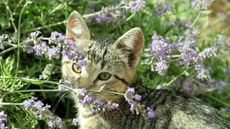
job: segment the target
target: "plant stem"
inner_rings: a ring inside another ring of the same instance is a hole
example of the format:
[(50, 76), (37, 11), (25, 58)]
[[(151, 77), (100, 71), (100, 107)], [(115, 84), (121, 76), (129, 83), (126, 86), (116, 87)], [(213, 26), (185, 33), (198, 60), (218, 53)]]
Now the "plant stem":
[(12, 25), (13, 25), (15, 32), (16, 33), (17, 33), (17, 29), (15, 24), (14, 21), (13, 15), (11, 10), (7, 4), (6, 2), (5, 4), (6, 8), (10, 14), (10, 20)]
[(9, 48), (1, 52), (0, 55), (1, 56), (6, 53), (10, 51), (21, 47), (20, 45), (16, 45), (14, 46)]
[[(65, 24), (68, 22), (65, 20), (60, 22), (59, 22), (47, 25), (43, 26), (42, 26), (28, 30), (24, 31), (27, 32), (29, 32), (37, 30), (39, 30), (52, 27), (54, 26), (63, 25), (61, 24)], [(99, 14), (99, 10), (98, 12), (96, 12), (88, 14), (83, 15), (83, 18), (86, 19), (90, 18), (91, 17), (97, 16)], [(116, 10), (121, 9), (126, 7), (124, 6), (119, 6), (113, 10)], [(133, 16), (132, 14), (131, 17), (128, 18), (129, 21)]]
[(115, 92), (111, 91), (102, 90), (101, 92), (104, 92), (114, 94), (120, 95), (124, 96), (124, 93)]
[(162, 85), (168, 87), (170, 85), (180, 77), (185, 74), (187, 74), (187, 69), (182, 72), (182, 73), (175, 77), (173, 77), (173, 79), (167, 83), (165, 83)]
[[(21, 36), (21, 25), (22, 15), (25, 8), (28, 4), (27, 2), (26, 2), (21, 10), (19, 17), (18, 26), (18, 30), (17, 28), (18, 31), (17, 36), (18, 40), (17, 44), (19, 45), (20, 44)], [(17, 76), (20, 62), (20, 48), (18, 48), (17, 51), (16, 65), (16, 69), (15, 76)]]
[(58, 82), (50, 81), (46, 81), (34, 79), (19, 77), (10, 77), (4, 76), (0, 76), (0, 79), (16, 79), (24, 81), (25, 81), (29, 82), (27, 81), (32, 82), (37, 82), (51, 84), (59, 85), (59, 83)]
[(22, 106), (24, 104), (22, 103), (12, 103), (0, 102), (0, 106)]
[(33, 92), (59, 92), (59, 90), (57, 89), (32, 89), (30, 90), (24, 90), (12, 91), (5, 93), (7, 94), (16, 93), (20, 93)]
[[(188, 28), (183, 35), (178, 41), (179, 42), (181, 42), (185, 36), (190, 30), (191, 27), (192, 29), (193, 27), (197, 22), (201, 14), (201, 11), (199, 11), (198, 15), (196, 17), (190, 27), (190, 28)], [(205, 2), (205, 0), (204, 0), (202, 4), (202, 8), (204, 6)]]

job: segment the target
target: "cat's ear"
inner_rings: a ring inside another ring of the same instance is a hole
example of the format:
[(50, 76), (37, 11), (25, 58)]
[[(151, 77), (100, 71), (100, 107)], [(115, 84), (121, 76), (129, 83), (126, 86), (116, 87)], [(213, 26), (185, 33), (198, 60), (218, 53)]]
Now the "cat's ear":
[(114, 43), (115, 47), (115, 48), (120, 50), (126, 54), (127, 54), (128, 58), (129, 65), (132, 66), (137, 64), (141, 53), (142, 47), (143, 49), (144, 40), (144, 36), (142, 30), (139, 28), (137, 27), (130, 30), (124, 34)]
[(66, 36), (67, 39), (74, 39), (76, 40), (81, 39), (86, 40), (90, 40), (90, 33), (86, 23), (85, 22), (83, 18), (77, 11), (73, 11), (70, 15), (67, 21), (67, 25)]

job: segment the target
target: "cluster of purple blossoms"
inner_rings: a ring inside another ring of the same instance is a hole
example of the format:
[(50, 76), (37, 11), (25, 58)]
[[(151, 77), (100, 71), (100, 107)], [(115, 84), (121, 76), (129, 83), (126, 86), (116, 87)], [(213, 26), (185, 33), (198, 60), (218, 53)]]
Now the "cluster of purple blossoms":
[(51, 31), (51, 35), (50, 40), (54, 42), (64, 42), (65, 38), (66, 37), (62, 34), (56, 31), (52, 32)]
[(107, 7), (102, 7), (100, 11), (99, 10), (98, 14), (95, 19), (97, 23), (101, 23), (105, 21), (109, 21), (111, 22), (116, 21), (116, 17), (117, 19), (120, 15), (121, 16), (122, 11), (120, 10), (115, 9), (115, 7), (111, 6)]
[[(102, 7), (100, 11), (99, 11), (97, 16), (95, 18), (96, 22), (99, 23), (103, 23), (105, 21), (113, 22), (118, 20), (118, 17), (122, 16), (126, 11), (130, 11), (134, 13), (141, 11), (146, 5), (146, 4), (145, 0), (132, 0), (126, 3), (121, 2), (118, 6), (114, 6)], [(124, 4), (126, 5), (123, 5)], [(122, 5), (124, 6), (121, 6)]]
[[(205, 48), (203, 51), (199, 52), (193, 48), (196, 42), (197, 41), (193, 40), (185, 39), (185, 40), (178, 43), (168, 43), (168, 41), (162, 37), (155, 34), (152, 37), (152, 42), (149, 46), (147, 50), (147, 57), (148, 57), (144, 63), (150, 65), (151, 69), (151, 71), (156, 72), (157, 72), (161, 75), (165, 74), (169, 66), (169, 62), (172, 60), (179, 60), (180, 64), (181, 65), (187, 68), (189, 67), (193, 67), (196, 71), (197, 72), (197, 76), (196, 77), (201, 80), (204, 80), (209, 78), (209, 70), (202, 66), (204, 59), (216, 56), (217, 50), (217, 48), (213, 47), (209, 48)], [(176, 53), (177, 55), (175, 56), (172, 54)]]
[(7, 116), (4, 111), (1, 111), (0, 114), (0, 129), (7, 129), (6, 125), (5, 124), (7, 121)]
[[(152, 42), (149, 46), (147, 50), (147, 56), (148, 56), (150, 60), (151, 70), (154, 71), (155, 71), (162, 75), (165, 73), (168, 68), (168, 62), (170, 58), (170, 54), (175, 50), (175, 44), (170, 44), (162, 37), (155, 34), (152, 37)], [(149, 62), (148, 60), (147, 62)]]
[(168, 62), (166, 60), (162, 60), (158, 62), (157, 61), (154, 69), (152, 67), (152, 71), (156, 71), (157, 72), (161, 75), (164, 75), (168, 68)]
[(71, 85), (70, 83), (67, 79), (67, 77), (63, 77), (59, 82), (58, 88), (59, 92), (64, 92), (70, 89), (67, 89), (71, 87)]
[(9, 45), (13, 43), (13, 38), (11, 38), (8, 34), (4, 34), (0, 36), (0, 50), (4, 50), (5, 46)]
[(161, 3), (163, 4), (158, 4), (154, 10), (154, 14), (156, 14), (156, 16), (163, 16), (164, 15), (169, 11), (173, 9), (173, 3)]
[(192, 48), (187, 48), (183, 50), (180, 55), (180, 59), (181, 59), (180, 63), (184, 65), (188, 65), (186, 66), (192, 65), (196, 63), (197, 63), (198, 59), (198, 55), (197, 51), (196, 51)]
[(175, 50), (174, 44), (170, 44), (161, 36), (159, 36), (155, 34), (152, 37), (152, 42), (149, 46), (150, 50), (149, 53), (150, 55), (154, 55), (155, 58), (159, 60), (166, 59), (166, 60), (168, 59), (170, 54)]
[[(97, 91), (89, 91), (85, 88), (73, 89), (71, 89), (71, 85), (69, 81), (64, 78), (61, 82), (59, 86), (60, 93), (66, 91), (66, 89), (70, 89), (68, 90), (76, 93), (77, 99), (77, 101), (81, 106), (91, 108), (89, 109), (93, 112), (91, 113), (96, 113), (103, 112), (107, 110), (114, 110), (119, 108), (119, 104), (117, 103), (112, 102), (112, 100), (110, 100), (106, 102), (99, 99), (95, 96), (92, 94), (95, 92), (99, 92)], [(147, 107), (145, 105), (141, 105), (140, 102), (142, 98), (142, 96), (136, 93), (135, 94), (135, 89), (133, 88), (128, 87), (126, 92), (123, 95), (125, 99), (128, 103), (130, 106), (130, 111), (133, 113), (140, 114), (140, 113), (145, 117), (151, 119), (155, 117), (155, 112), (149, 107), (145, 108)], [(78, 118), (74, 118), (72, 121), (73, 125), (77, 125), (79, 121), (79, 119)]]
[(190, 94), (194, 94), (207, 91), (213, 90), (217, 90), (217, 93), (223, 93), (226, 89), (227, 84), (226, 83), (222, 81), (218, 81), (214, 79), (210, 79), (203, 82), (199, 82), (199, 84), (195, 79), (192, 79), (188, 80), (184, 82), (182, 87), (181, 90), (182, 91)]
[(79, 52), (77, 47), (75, 41), (71, 40), (67, 40), (63, 34), (56, 32), (52, 32), (50, 37), (48, 38), (43, 37), (40, 31), (34, 31), (36, 32), (32, 32), (28, 38), (24, 41), (25, 43), (23, 48), (25, 48), (25, 51), (28, 53), (35, 53), (35, 55), (40, 56), (45, 56), (49, 59), (56, 58), (56, 59), (60, 59), (60, 56), (61, 54), (68, 57), (69, 60), (74, 60), (78, 61), (75, 63), (79, 66), (84, 66), (86, 63), (85, 59), (84, 61), (84, 56)]
[(201, 80), (204, 80), (208, 78), (209, 73), (208, 69), (204, 68), (203, 66), (198, 64), (199, 65), (195, 65), (195, 69), (197, 72), (197, 76), (196, 77)]
[(31, 97), (31, 99), (25, 100), (23, 103), (23, 104), (25, 107), (27, 109), (33, 112), (33, 114), (37, 117), (41, 119), (45, 119), (49, 128), (56, 128), (54, 127), (62, 129), (64, 128), (64, 124), (61, 119), (60, 117), (56, 116), (49, 110), (50, 106), (51, 105), (44, 105), (44, 103), (43, 103), (35, 97)]
[(131, 1), (127, 3), (128, 8), (131, 12), (135, 13), (140, 11), (144, 9), (143, 8), (147, 5), (146, 4), (145, 0), (131, 0)]
[(211, 5), (212, 1), (213, 0), (192, 0), (192, 1), (191, 5), (197, 9), (199, 11), (205, 10), (207, 6)]
[[(49, 40), (49, 43), (48, 43), (43, 40), (47, 38), (43, 38), (42, 33), (40, 31), (36, 31), (29, 34), (31, 35), (23, 42), (25, 42), (24, 47), (27, 50), (24, 50), (28, 53), (35, 53), (35, 55), (40, 56), (45, 56), (49, 58), (49, 59), (54, 58), (59, 59), (60, 57), (60, 48), (61, 44), (60, 39), (59, 40), (61, 34), (57, 32), (53, 32), (51, 33), (51, 37), (47, 40)], [(50, 43), (54, 43), (56, 45), (54, 45)], [(62, 37), (64, 37), (63, 35)]]
[(69, 60), (73, 60), (77, 61), (76, 63), (80, 65), (78, 66), (82, 66), (86, 65), (85, 58), (79, 51), (77, 46), (74, 40), (67, 40), (66, 44), (65, 42), (64, 44), (62, 54), (63, 55), (67, 56)]
[(136, 113), (137, 115), (141, 114), (145, 117), (149, 119), (151, 119), (155, 118), (156, 115), (154, 111), (149, 107), (146, 108), (146, 106), (141, 104), (140, 103), (140, 102), (142, 98), (142, 96), (138, 94), (135, 93), (135, 89), (130, 87), (128, 87), (126, 92), (125, 93), (124, 98), (125, 96), (125, 99), (128, 103), (130, 106), (130, 110), (132, 113)]
[(199, 58), (202, 59), (213, 57), (217, 56), (217, 48), (213, 47), (209, 48), (205, 48), (202, 52), (199, 53)]
[(119, 104), (117, 103), (113, 103), (111, 100), (106, 103), (101, 100), (99, 100), (96, 96), (90, 95), (90, 93), (86, 90), (88, 89), (82, 88), (80, 89), (78, 89), (78, 102), (84, 107), (89, 106), (87, 107), (91, 107), (90, 108), (93, 113), (97, 113), (102, 112), (106, 110), (113, 110), (118, 108), (119, 106)]
[(190, 23), (185, 21), (186, 20), (179, 19), (177, 19), (172, 21), (166, 22), (166, 26), (175, 28), (176, 29), (182, 28), (183, 30), (190, 29), (191, 25)]

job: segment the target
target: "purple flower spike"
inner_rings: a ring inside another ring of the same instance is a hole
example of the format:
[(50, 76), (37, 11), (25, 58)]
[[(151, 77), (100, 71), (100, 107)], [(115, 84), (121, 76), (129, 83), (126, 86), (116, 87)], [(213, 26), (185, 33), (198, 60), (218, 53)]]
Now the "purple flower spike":
[(149, 107), (147, 107), (147, 117), (150, 119), (152, 119), (156, 117), (156, 113)]
[(135, 94), (134, 97), (135, 100), (140, 101), (141, 101), (142, 97), (141, 95), (137, 94)]
[(112, 110), (113, 108), (113, 110), (118, 108), (119, 106), (120, 105), (116, 103), (112, 103), (110, 107)]
[(128, 87), (127, 92), (127, 93), (134, 94), (135, 94), (135, 89), (130, 87)]
[(45, 105), (40, 101), (38, 101), (34, 103), (34, 107), (39, 110), (40, 109)]
[(140, 11), (144, 8), (146, 4), (145, 0), (133, 0), (129, 2), (128, 5), (128, 9), (130, 9), (130, 11), (136, 13), (134, 12), (139, 12)]

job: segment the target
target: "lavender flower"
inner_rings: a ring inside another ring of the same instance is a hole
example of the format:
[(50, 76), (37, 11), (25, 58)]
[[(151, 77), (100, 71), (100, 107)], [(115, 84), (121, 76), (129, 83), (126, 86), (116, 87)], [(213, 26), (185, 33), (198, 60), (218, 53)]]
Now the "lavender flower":
[(168, 62), (166, 60), (162, 60), (158, 62), (157, 61), (154, 71), (157, 71), (160, 75), (164, 75), (168, 68)]
[(58, 88), (59, 92), (65, 92), (66, 89), (64, 85), (60, 84), (59, 86), (58, 84)]
[(41, 36), (42, 33), (41, 32), (37, 30), (38, 31), (35, 31), (30, 33), (30, 36), (32, 39), (36, 39)]
[(176, 44), (176, 46), (179, 52), (181, 53), (185, 51), (185, 50), (194, 46), (195, 44), (195, 40), (190, 40), (186, 39), (186, 40), (180, 42)]
[(197, 9), (199, 11), (205, 10), (207, 6), (211, 5), (212, 1), (213, 0), (193, 0), (191, 4), (191, 5)]
[(85, 96), (88, 92), (89, 91), (85, 88), (82, 88), (78, 89), (78, 91), (81, 96)]
[[(28, 53), (33, 53), (33, 52), (38, 56), (45, 56), (49, 58), (50, 59), (54, 58), (59, 59), (60, 57), (60, 53), (61, 53), (65, 56), (67, 56), (69, 60), (78, 60), (78, 62), (77, 62), (79, 66), (82, 66), (86, 64), (86, 61), (84, 61), (84, 56), (79, 52), (77, 47), (75, 43), (75, 41), (71, 40), (65, 39), (65, 36), (58, 32), (55, 32), (57, 31), (51, 33), (51, 37), (48, 39), (48, 43), (47, 40), (47, 38), (43, 38), (40, 31), (35, 31), (30, 34), (30, 37), (26, 38), (24, 41), (24, 50)], [(61, 51), (61, 47), (63, 48), (62, 53)]]
[(205, 48), (202, 52), (199, 53), (199, 57), (202, 59), (213, 57), (218, 55), (216, 54), (217, 52), (217, 48), (213, 47), (209, 48)]
[(96, 99), (95, 96), (91, 96), (87, 95), (81, 100), (80, 98), (79, 102), (83, 105), (84, 108), (87, 104), (88, 106), (91, 102), (92, 104), (95, 99)]
[(63, 47), (62, 55), (63, 53), (63, 55), (68, 57), (69, 60), (82, 60), (81, 62), (79, 62), (82, 66), (83, 64), (82, 65), (83, 61), (84, 57), (85, 58), (78, 50), (78, 48), (73, 40), (67, 40), (67, 42)]
[(112, 103), (110, 106), (111, 109), (117, 109), (119, 106), (119, 104), (117, 103)]
[(162, 3), (164, 4), (157, 5), (154, 11), (155, 14), (159, 16), (163, 16), (165, 14), (169, 11), (172, 10), (173, 6), (173, 4), (171, 3)]
[(60, 58), (60, 48), (58, 47), (51, 46), (53, 47), (49, 48), (48, 49), (47, 55), (49, 59), (55, 58), (58, 59)]
[(148, 118), (151, 119), (155, 117), (155, 112), (153, 112), (153, 110), (148, 107), (147, 106), (147, 111), (145, 108), (146, 106), (141, 104), (142, 103), (136, 101), (140, 101), (142, 97), (140, 96), (142, 95), (136, 94), (135, 93), (135, 89), (133, 88), (128, 87), (126, 91), (124, 96), (126, 101), (127, 101), (130, 106), (130, 111), (133, 113), (138, 114), (136, 115), (142, 114), (143, 116)]
[(96, 18), (97, 23), (101, 23), (107, 20), (107, 15), (104, 10), (104, 7), (102, 7), (102, 8), (99, 12), (97, 17)]
[(197, 76), (195, 76), (199, 79), (204, 80), (208, 78), (209, 71), (207, 71), (209, 70), (205, 68), (201, 65), (197, 65), (196, 64), (195, 69), (197, 72)]
[(131, 87), (128, 87), (126, 92), (130, 94), (135, 94), (135, 89)]
[(145, 0), (133, 0), (129, 2), (128, 5), (128, 9), (132, 12), (134, 13), (137, 12), (141, 11), (145, 6), (146, 4)]
[(184, 65), (191, 65), (197, 63), (198, 59), (198, 55), (196, 51), (195, 50), (191, 48), (186, 48), (188, 49), (184, 49), (184, 50), (181, 54), (180, 56), (181, 60), (181, 62), (180, 63)]
[(217, 90), (217, 93), (224, 93), (222, 92), (226, 91), (226, 86), (227, 86), (225, 82), (223, 81), (218, 81), (214, 79), (208, 79), (204, 80), (201, 82), (197, 83), (197, 80), (193, 79), (185, 81), (182, 85), (184, 86), (181, 89), (181, 91), (189, 94), (194, 94), (206, 91), (213, 90)]
[(51, 32), (51, 37), (49, 38), (55, 42), (56, 41), (60, 42), (64, 42), (65, 38), (65, 36), (60, 33), (56, 31), (55, 32)]
[(172, 53), (174, 51), (174, 47), (173, 44), (168, 44), (166, 40), (162, 37), (155, 34), (152, 37), (152, 42), (149, 46), (149, 56), (153, 56), (153, 58), (158, 59), (168, 59), (168, 55)]
[(39, 110), (45, 105), (40, 101), (39, 100), (36, 102), (34, 102), (34, 107)]
[(49, 128), (51, 128), (55, 127), (55, 121), (48, 121), (48, 123), (47, 123)]
[(152, 119), (156, 117), (156, 115), (154, 111), (149, 107), (147, 107), (147, 118)]
[(60, 118), (56, 116), (49, 110), (50, 106), (50, 105), (43, 106), (45, 105), (40, 101), (36, 99), (38, 98), (32, 97), (30, 98), (32, 99), (25, 100), (23, 103), (27, 110), (29, 110), (37, 117), (41, 119), (45, 119), (46, 120), (49, 127), (50, 128), (59, 127), (57, 128), (63, 129), (64, 127), (63, 123)]
[(134, 98), (136, 101), (141, 101), (142, 97), (141, 95), (137, 94), (136, 95), (135, 93)]
[(4, 34), (0, 36), (0, 50), (4, 50), (5, 46), (12, 44), (13, 42), (12, 38), (11, 37), (10, 38), (8, 34)]
[(81, 59), (83, 60), (78, 60), (76, 63), (76, 65), (81, 67), (86, 65), (86, 63), (87, 63), (85, 59)]
[(47, 52), (48, 48), (48, 45), (47, 47), (46, 42), (41, 42), (41, 43), (34, 45), (33, 48), (34, 51), (37, 56), (42, 56)]
[(109, 21), (113, 22), (116, 21), (117, 17), (119, 17), (121, 15), (121, 11), (120, 10), (116, 10), (115, 7), (111, 6), (107, 7), (102, 7), (100, 11), (98, 13), (97, 17), (95, 19), (97, 23), (101, 23), (105, 21)]

